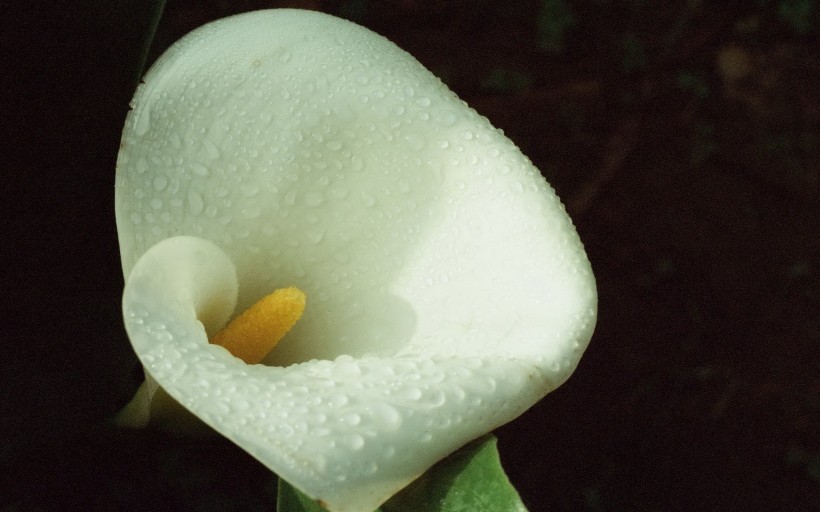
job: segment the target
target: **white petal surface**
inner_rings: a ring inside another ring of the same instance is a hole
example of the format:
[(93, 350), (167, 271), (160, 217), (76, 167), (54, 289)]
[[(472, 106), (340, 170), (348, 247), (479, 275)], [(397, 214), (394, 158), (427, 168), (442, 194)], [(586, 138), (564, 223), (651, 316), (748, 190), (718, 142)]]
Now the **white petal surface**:
[[(516, 417), (572, 374), (594, 328), (596, 300), (594, 281), (582, 246), (558, 199), (537, 171), (513, 144), (462, 102), (409, 55), (381, 37), (345, 21), (309, 11), (279, 10), (245, 14), (205, 25), (173, 46), (150, 71), (136, 94), (125, 128), (117, 171), (116, 207), (124, 274), (127, 279), (124, 307), (128, 334), (147, 371), (178, 401), (298, 488), (336, 511), (369, 511), (458, 446)], [(275, 288), (296, 285), (308, 294), (305, 316), (262, 365), (247, 365), (206, 341), (218, 312), (231, 302), (231, 267), (235, 266), (239, 312)], [(211, 277), (173, 270), (194, 261), (214, 271)], [(203, 317), (201, 304), (220, 304)]]

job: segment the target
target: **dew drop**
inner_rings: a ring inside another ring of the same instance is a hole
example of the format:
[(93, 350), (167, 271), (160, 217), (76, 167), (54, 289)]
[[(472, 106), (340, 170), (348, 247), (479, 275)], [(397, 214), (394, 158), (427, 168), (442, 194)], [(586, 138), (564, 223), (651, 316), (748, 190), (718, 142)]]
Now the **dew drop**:
[(344, 187), (337, 187), (330, 192), (330, 195), (335, 199), (342, 200), (340, 199), (345, 199), (348, 195), (348, 189)]
[(136, 164), (136, 172), (139, 174), (144, 174), (148, 169), (148, 164), (146, 160), (147, 159), (140, 157), (142, 158), (139, 158)]
[(374, 415), (376, 419), (383, 423), (386, 428), (391, 429), (398, 429), (402, 422), (401, 416), (396, 408), (387, 404), (378, 404), (374, 406)]
[(255, 206), (250, 206), (242, 208), (241, 213), (242, 217), (246, 219), (253, 219), (257, 218), (261, 216), (261, 211), (259, 207)]
[[(346, 395), (342, 394), (334, 394), (328, 398), (327, 403), (330, 407), (335, 408), (343, 407), (349, 403), (349, 399)], [(357, 417), (359, 416), (355, 413), (349, 413)], [(360, 418), (359, 419), (355, 424), (359, 424)], [(354, 423), (347, 422), (352, 425), (354, 425)]]
[(159, 332), (154, 336), (159, 342), (166, 343), (167, 343), (175, 338), (174, 337), (170, 332), (166, 331), (161, 331), (163, 332)]
[(134, 128), (137, 135), (142, 137), (149, 130), (150, 126), (150, 112), (149, 107), (145, 106), (141, 114), (137, 117)]
[(361, 435), (357, 434), (352, 434), (347, 440), (348, 446), (353, 450), (357, 451), (363, 448), (365, 443), (364, 439)]
[(406, 388), (400, 392), (400, 397), (404, 399), (414, 401), (419, 400), (422, 396), (421, 390), (417, 387), (410, 387)]
[(455, 124), (457, 120), (456, 114), (452, 110), (446, 109), (437, 113), (436, 117), (439, 122), (440, 123), (445, 126), (451, 126)]
[(193, 163), (191, 167), (193, 174), (197, 175), (198, 176), (208, 176), (209, 174), (209, 169), (203, 165), (198, 163)]
[(352, 380), (360, 377), (362, 373), (361, 368), (353, 361), (338, 360), (337, 364), (333, 370), (333, 375), (336, 380)]
[(371, 475), (375, 474), (378, 469), (376, 462), (372, 461), (367, 462), (362, 469), (363, 474), (366, 475)]
[(209, 158), (213, 160), (219, 158), (221, 153), (217, 146), (212, 142), (206, 139), (202, 143), (205, 151), (205, 155)]
[(153, 181), (153, 186), (156, 191), (161, 191), (165, 189), (168, 184), (168, 180), (164, 175), (160, 175), (155, 177)]
[(199, 215), (203, 211), (204, 207), (204, 202), (202, 197), (200, 193), (195, 190), (190, 189), (187, 196), (188, 204), (188, 208), (191, 214), (195, 215)]
[(327, 428), (325, 427), (316, 427), (318, 428), (314, 428), (311, 432), (311, 436), (316, 437), (323, 437), (329, 435), (331, 431)]
[(319, 206), (324, 203), (325, 199), (322, 193), (313, 191), (315, 192), (309, 192), (305, 194), (304, 198), (304, 202), (306, 206), (311, 207), (315, 207)]
[(351, 426), (358, 426), (361, 422), (361, 417), (358, 413), (352, 412), (348, 412), (342, 416), (342, 421)]
[(405, 135), (405, 139), (412, 150), (417, 152), (422, 150), (426, 144), (425, 140), (422, 136), (418, 136), (414, 134), (410, 134), (406, 136)]
[(442, 406), (446, 401), (446, 395), (441, 390), (435, 390), (432, 394), (428, 399), (429, 404), (432, 408), (436, 408)]
[(180, 137), (176, 132), (172, 132), (169, 138), (172, 147), (176, 150), (178, 150), (182, 148), (182, 141)]
[(326, 232), (322, 229), (314, 231), (307, 231), (306, 234), (309, 242), (315, 245), (320, 243), (323, 239)]
[(361, 192), (362, 203), (365, 207), (369, 208), (374, 206), (376, 202), (376, 200), (374, 196), (368, 192), (364, 191)]
[(244, 184), (240, 186), (240, 189), (246, 197), (254, 197), (259, 193), (260, 189), (258, 185), (254, 183)]

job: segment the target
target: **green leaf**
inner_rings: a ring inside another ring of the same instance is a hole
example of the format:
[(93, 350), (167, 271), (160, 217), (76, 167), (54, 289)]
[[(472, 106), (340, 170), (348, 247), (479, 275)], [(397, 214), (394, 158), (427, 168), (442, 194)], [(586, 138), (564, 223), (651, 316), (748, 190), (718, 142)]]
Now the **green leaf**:
[(323, 512), (326, 510), (315, 501), (299, 491), (284, 480), (280, 478), (279, 481), (277, 503), (277, 512)]
[(549, 52), (558, 53), (564, 49), (566, 36), (569, 31), (577, 26), (578, 21), (566, 0), (542, 0), (541, 8), (537, 19), (538, 35), (538, 47), (542, 50)]
[[(470, 443), (435, 465), (423, 475), (380, 507), (377, 512), (401, 512), (411, 510), (418, 512), (526, 512), (526, 508), (504, 472), (498, 454), (496, 437), (487, 435)], [(279, 489), (278, 512), (320, 512), (324, 510), (319, 504), (280, 479)]]

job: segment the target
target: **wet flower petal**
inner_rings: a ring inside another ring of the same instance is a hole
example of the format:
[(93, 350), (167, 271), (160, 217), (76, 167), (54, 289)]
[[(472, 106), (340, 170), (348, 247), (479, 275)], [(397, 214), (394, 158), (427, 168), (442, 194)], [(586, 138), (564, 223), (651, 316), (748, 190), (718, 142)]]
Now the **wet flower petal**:
[[(128, 334), (150, 377), (186, 408), (310, 496), (323, 501), (332, 511), (370, 511), (460, 445), (516, 417), (571, 375), (595, 327), (595, 282), (578, 236), (551, 188), (519, 150), (410, 56), (386, 40), (349, 22), (309, 11), (277, 10), (244, 14), (206, 25), (174, 45), (153, 67), (135, 96), (124, 132), (117, 174), (117, 219), (126, 284), (124, 310)], [(294, 285), (305, 291), (309, 301), (303, 317), (261, 365), (247, 365), (207, 340), (222, 323), (274, 289)]]

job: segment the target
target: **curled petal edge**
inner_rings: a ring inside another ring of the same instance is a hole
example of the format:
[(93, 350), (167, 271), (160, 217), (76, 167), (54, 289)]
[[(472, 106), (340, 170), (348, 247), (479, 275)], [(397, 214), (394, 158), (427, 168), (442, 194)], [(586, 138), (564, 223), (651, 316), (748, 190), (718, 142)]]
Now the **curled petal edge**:
[(208, 343), (208, 332), (224, 323), (235, 297), (235, 273), (225, 253), (207, 240), (184, 236), (165, 240), (150, 249), (137, 263), (126, 284), (123, 305), (126, 330), (147, 372), (168, 394), (217, 432), (230, 439), (304, 493), (324, 503), (331, 511), (356, 512), (373, 510), (439, 460), (463, 444), (518, 416), (551, 387), (548, 378), (533, 363), (517, 359), (439, 356), (432, 351), (388, 357), (351, 358), (343, 355), (333, 360), (315, 360), (282, 368), (246, 364), (220, 347)]

